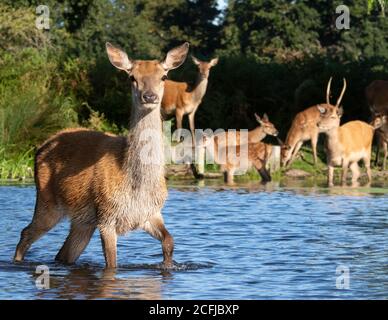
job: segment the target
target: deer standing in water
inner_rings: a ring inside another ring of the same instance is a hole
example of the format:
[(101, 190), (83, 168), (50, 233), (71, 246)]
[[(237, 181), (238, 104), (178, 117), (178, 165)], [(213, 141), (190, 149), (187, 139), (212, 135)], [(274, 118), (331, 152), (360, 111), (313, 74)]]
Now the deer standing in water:
[[(320, 131), (319, 127), (317, 125), (320, 120), (320, 113), (319, 108), (324, 108), (331, 109), (336, 108), (330, 104), (330, 88), (332, 79), (330, 78), (327, 86), (326, 95), (326, 104), (321, 104), (310, 107), (296, 115), (288, 132), (285, 143), (282, 145), (281, 154), (281, 163), (283, 167), (289, 166), (293, 161), (305, 141), (311, 141), (312, 150), (313, 152), (314, 164), (317, 165), (317, 144)], [(344, 86), (336, 105), (339, 105), (343, 97), (346, 88)]]
[[(346, 185), (348, 169), (350, 167), (352, 174), (352, 185), (357, 185), (360, 174), (359, 169), (358, 162), (362, 160), (365, 165), (369, 183), (371, 182), (371, 174), (370, 163), (372, 143), (375, 127), (362, 121), (352, 121), (340, 126), (340, 119), (343, 113), (343, 108), (339, 106), (339, 101), (333, 108), (328, 108), (325, 106), (318, 106), (321, 116), (318, 126), (327, 136), (327, 145), (326, 150), (327, 154), (328, 174), (328, 185), (333, 187), (334, 166), (342, 166), (342, 178), (341, 176), (342, 185)], [(344, 79), (343, 93), (346, 89), (346, 80)]]
[(165, 81), (165, 89), (161, 105), (163, 115), (167, 118), (175, 115), (176, 119), (176, 124), (178, 131), (182, 128), (182, 120), (184, 115), (188, 115), (190, 129), (194, 144), (195, 142), (194, 136), (195, 128), (195, 124), (194, 120), (195, 114), (206, 92), (210, 70), (213, 67), (218, 63), (218, 58), (214, 58), (209, 62), (204, 62), (192, 56), (193, 62), (198, 66), (198, 75), (195, 84), (192, 86), (185, 82), (179, 82), (168, 80)]
[(70, 233), (56, 257), (58, 261), (65, 263), (75, 262), (89, 242), (96, 228), (99, 229), (107, 268), (116, 268), (116, 251), (117, 235), (140, 228), (161, 241), (164, 259), (163, 266), (167, 268), (173, 267), (173, 239), (165, 227), (161, 213), (167, 194), (164, 173), (164, 160), (162, 126), (160, 106), (168, 71), (179, 67), (185, 60), (189, 47), (188, 42), (169, 51), (164, 61), (150, 60), (130, 60), (125, 52), (107, 43), (106, 48), (109, 59), (113, 66), (128, 73), (131, 79), (132, 105), (128, 136), (123, 137), (82, 129), (71, 129), (60, 132), (49, 139), (38, 149), (35, 159), (35, 177), (37, 192), (35, 211), (32, 221), (22, 232), (20, 241), (16, 249), (14, 261), (22, 261), (30, 245), (52, 228), (65, 216), (69, 216), (71, 223)]

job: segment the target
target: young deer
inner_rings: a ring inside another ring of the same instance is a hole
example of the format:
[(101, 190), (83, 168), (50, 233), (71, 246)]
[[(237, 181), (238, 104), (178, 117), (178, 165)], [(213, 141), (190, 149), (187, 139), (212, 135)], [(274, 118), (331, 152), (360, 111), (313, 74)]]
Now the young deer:
[(22, 232), (20, 241), (16, 249), (14, 261), (22, 261), (30, 245), (52, 228), (65, 216), (69, 216), (71, 221), (70, 233), (56, 257), (58, 261), (65, 263), (74, 263), (87, 245), (96, 228), (99, 229), (107, 268), (116, 268), (116, 248), (117, 236), (140, 227), (162, 242), (164, 260), (162, 265), (167, 268), (173, 267), (173, 239), (165, 227), (161, 213), (167, 194), (164, 176), (164, 169), (162, 124), (160, 114), (160, 104), (168, 71), (179, 67), (184, 61), (188, 52), (188, 42), (169, 51), (164, 61), (148, 60), (130, 60), (125, 52), (107, 43), (106, 48), (109, 59), (113, 66), (128, 73), (131, 79), (132, 97), (132, 106), (128, 137), (123, 137), (82, 129), (72, 129), (59, 132), (48, 140), (38, 149), (35, 159), (35, 177), (37, 192), (35, 211), (32, 221)]
[(192, 60), (198, 66), (198, 75), (195, 84), (192, 86), (185, 82), (179, 82), (168, 80), (165, 81), (165, 89), (161, 105), (162, 109), (162, 114), (167, 118), (175, 115), (176, 119), (176, 125), (178, 130), (182, 128), (182, 120), (184, 115), (188, 115), (190, 130), (193, 138), (193, 142), (195, 142), (194, 135), (195, 127), (194, 116), (206, 92), (210, 70), (214, 66), (218, 63), (218, 58), (214, 58), (209, 62), (203, 62), (192, 56)]
[[(246, 170), (253, 167), (257, 170), (261, 177), (263, 183), (271, 181), (271, 177), (266, 168), (266, 164), (272, 152), (272, 145), (266, 144), (261, 142), (251, 143), (243, 145), (238, 145), (220, 146), (214, 136), (212, 138), (205, 135), (203, 138), (205, 147), (209, 152), (214, 161), (221, 166), (221, 170), (224, 174), (224, 181), (228, 184), (234, 184), (234, 175), (237, 170)], [(245, 157), (248, 159), (240, 159), (240, 157)]]
[[(343, 113), (342, 107), (339, 107), (338, 101), (335, 108), (328, 108), (325, 106), (318, 106), (321, 116), (318, 126), (327, 136), (327, 144), (326, 148), (328, 169), (328, 185), (333, 186), (334, 166), (342, 166), (342, 185), (346, 185), (347, 174), (349, 166), (352, 172), (352, 184), (356, 185), (360, 175), (358, 163), (362, 159), (366, 167), (369, 183), (371, 180), (371, 172), (370, 165), (371, 149), (374, 131), (374, 127), (362, 121), (352, 121), (340, 126), (340, 119)], [(346, 89), (346, 81), (344, 78), (344, 89)]]
[(386, 161), (388, 153), (388, 116), (386, 115), (377, 114), (373, 114), (373, 118), (371, 124), (374, 127), (377, 138), (378, 147), (376, 153), (375, 166), (379, 165), (378, 164), (379, 159), (380, 147), (383, 149), (384, 153), (383, 159), (382, 170), (386, 170)]
[[(320, 131), (317, 125), (320, 119), (320, 113), (319, 108), (335, 109), (336, 107), (330, 104), (329, 98), (330, 94), (330, 88), (332, 79), (331, 77), (327, 85), (326, 96), (326, 104), (321, 104), (310, 107), (296, 115), (288, 132), (285, 143), (282, 145), (281, 156), (281, 163), (283, 167), (289, 166), (295, 158), (300, 149), (305, 141), (311, 141), (314, 160), (314, 164), (317, 165), (317, 144)], [(339, 98), (338, 98), (336, 106), (340, 104), (346, 88), (344, 86)]]
[(261, 125), (252, 130), (248, 131), (248, 141), (244, 142), (240, 141), (240, 131), (232, 132), (234, 133), (228, 131), (215, 134), (215, 139), (217, 139), (218, 146), (226, 147), (228, 145), (237, 145), (243, 143), (257, 143), (262, 141), (267, 135), (276, 136), (278, 135), (278, 131), (274, 125), (274, 124), (269, 121), (267, 114), (264, 114), (262, 118), (255, 113), (256, 121)]

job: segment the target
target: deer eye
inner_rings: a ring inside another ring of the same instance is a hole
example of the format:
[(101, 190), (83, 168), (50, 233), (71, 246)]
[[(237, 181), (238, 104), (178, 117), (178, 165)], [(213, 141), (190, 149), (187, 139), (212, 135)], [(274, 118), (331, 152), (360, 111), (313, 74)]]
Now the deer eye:
[(163, 81), (164, 81), (168, 78), (167, 75), (163, 75), (161, 79)]

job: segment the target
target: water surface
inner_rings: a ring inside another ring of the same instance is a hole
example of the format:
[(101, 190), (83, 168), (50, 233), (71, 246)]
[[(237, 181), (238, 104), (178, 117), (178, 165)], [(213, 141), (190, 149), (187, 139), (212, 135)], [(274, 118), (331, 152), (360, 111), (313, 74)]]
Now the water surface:
[[(304, 299), (388, 299), (388, 255), (387, 246), (388, 224), (388, 195), (383, 183), (372, 188), (339, 188), (329, 189), (319, 186), (269, 184), (264, 187), (255, 182), (247, 183), (228, 188), (218, 182), (196, 182), (171, 182), (168, 200), (163, 211), (166, 226), (175, 238), (175, 260), (178, 264), (177, 270), (169, 271), (161, 270), (158, 264), (162, 259), (160, 243), (140, 230), (119, 238), (118, 245), (118, 258), (119, 268), (114, 272), (103, 272), (104, 263), (98, 231), (94, 236), (88, 247), (74, 266), (63, 266), (52, 261), (68, 233), (68, 221), (64, 221), (35, 243), (27, 254), (25, 263), (15, 265), (11, 262), (21, 231), (31, 220), (35, 199), (35, 188), (31, 186), (0, 186), (0, 193), (0, 299)], [(35, 271), (37, 265), (48, 265), (50, 272), (50, 289), (37, 289), (35, 282), (37, 278)], [(336, 269), (349, 271), (349, 289), (338, 289)]]

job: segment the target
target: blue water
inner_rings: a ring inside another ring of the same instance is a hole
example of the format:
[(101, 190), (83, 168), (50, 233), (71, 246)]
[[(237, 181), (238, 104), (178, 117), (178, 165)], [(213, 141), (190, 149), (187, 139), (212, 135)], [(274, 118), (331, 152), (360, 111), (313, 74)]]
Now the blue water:
[[(227, 189), (216, 183), (204, 184), (187, 183), (186, 185), (170, 185), (168, 200), (163, 211), (166, 226), (174, 237), (176, 246), (174, 259), (178, 264), (177, 270), (167, 272), (157, 268), (162, 259), (160, 243), (140, 230), (119, 238), (118, 257), (119, 268), (114, 272), (103, 272), (104, 263), (98, 231), (74, 267), (64, 266), (52, 262), (68, 233), (68, 221), (64, 221), (35, 243), (27, 254), (25, 263), (15, 265), (11, 261), (21, 231), (31, 220), (35, 198), (34, 186), (0, 186), (0, 299), (217, 299), (384, 299), (388, 299), (388, 252), (387, 248), (388, 222), (388, 201), (387, 188), (351, 189), (269, 185), (263, 187), (256, 184), (246, 184)], [(49, 289), (38, 289), (35, 282), (38, 276), (35, 271), (37, 265), (48, 265), (50, 273)], [(348, 281), (345, 289), (335, 286), (338, 282), (336, 271), (337, 267), (348, 269)]]

